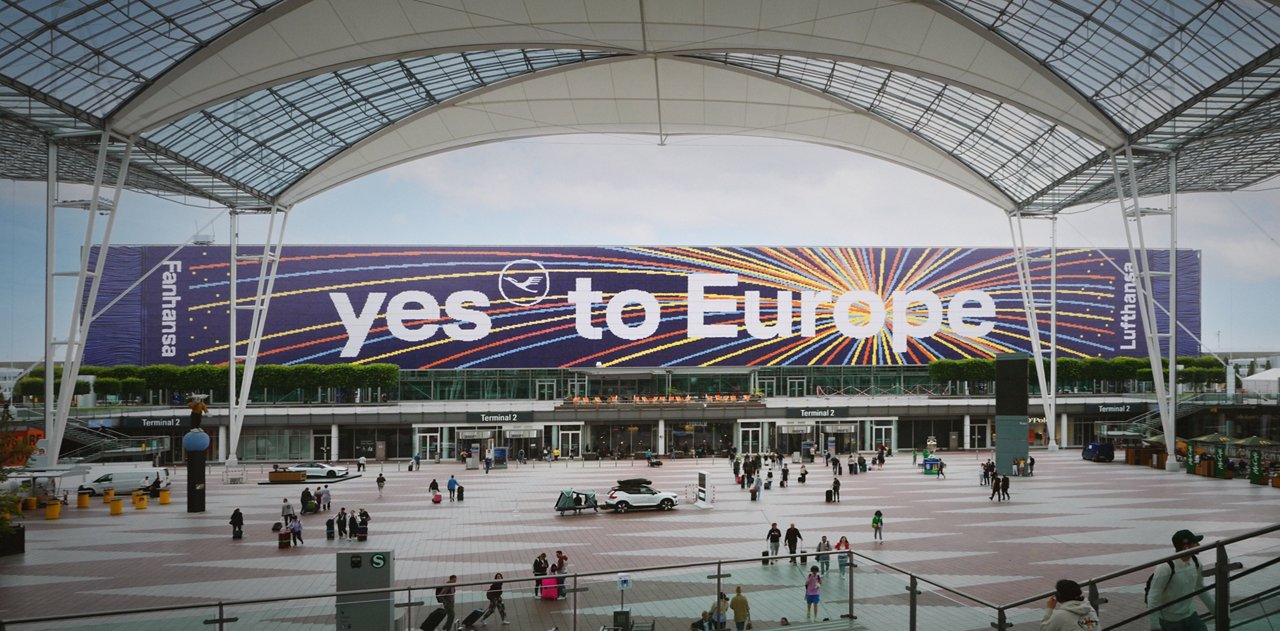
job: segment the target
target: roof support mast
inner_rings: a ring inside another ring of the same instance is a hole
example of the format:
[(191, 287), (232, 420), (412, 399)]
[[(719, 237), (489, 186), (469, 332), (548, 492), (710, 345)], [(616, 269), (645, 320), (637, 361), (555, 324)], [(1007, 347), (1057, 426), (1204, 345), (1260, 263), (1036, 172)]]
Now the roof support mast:
[[(238, 466), (237, 451), (257, 360), (276, 277), (289, 209), (278, 205), (263, 208), (234, 209), (230, 212), (229, 329), (229, 437), (223, 447), (226, 451), (225, 460), (228, 466)], [(253, 216), (267, 219), (266, 233), (263, 237), (263, 249), (260, 255), (239, 254), (239, 215)], [(241, 262), (250, 263), (257, 260), (259, 267), (255, 291), (248, 304), (240, 305), (238, 294), (238, 267)], [(239, 353), (237, 314), (240, 309), (248, 311), (252, 320), (244, 354)], [(242, 361), (244, 365), (243, 377), (237, 385), (237, 366)]]
[[(1056, 273), (1056, 217), (1051, 217), (1053, 241), (1049, 257), (1032, 259), (1025, 241), (1022, 224), (1025, 217), (1021, 211), (1008, 216), (1015, 263), (1018, 276), (1019, 288), (1024, 305), (1028, 329), (1028, 337), (1034, 359), (1037, 378), (1040, 389), (1049, 447), (1052, 452), (1057, 450), (1055, 426), (1056, 402), (1056, 369), (1051, 367), (1048, 381), (1046, 381), (1044, 353), (1039, 326), (1039, 308), (1046, 305), (1051, 315), (1050, 342), (1050, 365), (1056, 364), (1056, 300), (1057, 296)], [(1036, 299), (1030, 265), (1031, 260), (1048, 260), (1050, 272), (1050, 295), (1047, 302), (1041, 303)], [(1015, 216), (1017, 221), (1015, 230)]]
[[(122, 192), (127, 179), (135, 138), (127, 137), (120, 160), (112, 197), (109, 201), (101, 199), (103, 183), (114, 134), (109, 127), (101, 131), (92, 185), (92, 192), (89, 200), (57, 201), (57, 139), (49, 139), (49, 168), (46, 205), (46, 266), (45, 307), (46, 319), (45, 362), (46, 366), (45, 405), (47, 435), (46, 442), (46, 463), (57, 465), (68, 420), (90, 327)], [(72, 271), (57, 271), (55, 266), (56, 240), (56, 213), (57, 209), (74, 209), (86, 213), (83, 243), (80, 252), (79, 269)], [(71, 305), (69, 333), (65, 339), (59, 340), (53, 336), (56, 280), (63, 277), (76, 279)], [(60, 390), (55, 401), (53, 395), (53, 372), (52, 359), (59, 345), (64, 349)], [(99, 214), (107, 217), (101, 236), (97, 235), (96, 225)], [(90, 255), (96, 245), (98, 254), (91, 264)]]
[[(1141, 206), (1133, 147), (1127, 144), (1121, 152), (1112, 152), (1112, 167), (1117, 196), (1123, 217), (1132, 270), (1136, 285), (1136, 296), (1156, 393), (1156, 397), (1168, 455), (1166, 470), (1177, 470), (1176, 454), (1177, 364), (1176, 346), (1177, 310), (1176, 263), (1177, 259), (1176, 172), (1176, 154), (1168, 154), (1169, 208), (1150, 208)], [(1151, 224), (1157, 217), (1168, 217), (1169, 260), (1164, 270), (1158, 270), (1148, 251), (1145, 224)], [(1168, 306), (1162, 327), (1157, 311), (1158, 302), (1153, 289), (1157, 281), (1163, 281), (1166, 287)], [(1162, 342), (1167, 343), (1168, 376), (1165, 381), (1161, 360)], [(1142, 147), (1141, 151), (1168, 153), (1161, 150)]]

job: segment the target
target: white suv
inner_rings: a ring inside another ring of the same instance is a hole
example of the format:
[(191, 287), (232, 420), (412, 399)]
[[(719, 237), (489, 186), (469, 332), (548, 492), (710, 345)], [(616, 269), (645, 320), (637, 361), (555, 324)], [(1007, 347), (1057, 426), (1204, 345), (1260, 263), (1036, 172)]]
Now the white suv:
[(671, 510), (678, 504), (679, 498), (677, 494), (669, 492), (661, 492), (650, 487), (651, 481), (646, 479), (627, 479), (618, 481), (618, 486), (611, 488), (605, 500), (605, 506), (619, 512), (625, 512), (633, 508), (655, 508), (661, 510)]

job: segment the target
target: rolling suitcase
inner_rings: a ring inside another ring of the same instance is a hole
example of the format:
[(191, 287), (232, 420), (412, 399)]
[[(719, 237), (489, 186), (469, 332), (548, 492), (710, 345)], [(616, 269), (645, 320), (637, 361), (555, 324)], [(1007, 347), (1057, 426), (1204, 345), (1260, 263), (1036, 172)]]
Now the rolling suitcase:
[(800, 562), (801, 565), (807, 565), (807, 550), (801, 548), (800, 555), (801, 553)]
[(762, 551), (762, 565), (767, 566), (770, 564), (769, 553), (768, 549), (767, 551)]
[(797, 482), (804, 485), (806, 478), (807, 474), (803, 474), (799, 476), (798, 475)]
[(456, 498), (459, 502), (464, 500), (464, 487), (460, 485), (456, 489)]
[(442, 497), (441, 493), (437, 492), (433, 494), (431, 501), (434, 504), (440, 504), (442, 501)]
[(484, 609), (474, 609), (461, 621), (460, 626), (463, 629), (473, 629), (478, 623), (484, 612)]
[(834, 494), (832, 489), (827, 489), (825, 495), (825, 499), (827, 503), (832, 503), (834, 500)]
[(233, 540), (239, 540), (243, 538), (243, 531), (234, 531), (232, 535)]
[(439, 624), (446, 618), (446, 611), (442, 608), (438, 608), (433, 611), (424, 619), (419, 628), (422, 631), (434, 631)]
[(541, 598), (544, 600), (558, 600), (560, 593), (559, 585), (556, 578), (545, 578), (541, 580)]

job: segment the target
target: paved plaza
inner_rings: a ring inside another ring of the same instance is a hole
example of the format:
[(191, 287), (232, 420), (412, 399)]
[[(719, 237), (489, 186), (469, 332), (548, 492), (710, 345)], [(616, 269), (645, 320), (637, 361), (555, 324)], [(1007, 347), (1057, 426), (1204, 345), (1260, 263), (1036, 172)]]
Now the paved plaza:
[[(736, 485), (726, 459), (673, 460), (656, 469), (631, 461), (537, 463), (484, 474), (456, 464), (424, 464), (421, 472), (406, 472), (402, 463), (372, 464), (362, 477), (331, 485), (334, 507), (365, 508), (372, 514), (369, 542), (325, 540), (323, 514), (303, 517), (305, 545), (281, 551), (271, 530), (284, 497), (296, 504), (303, 485), (255, 485), (270, 467), (250, 466), (249, 485), (224, 485), (217, 467), (210, 476), (207, 513), (187, 514), (184, 471), (174, 481), (174, 503), (112, 517), (98, 497), (87, 510), (68, 506), (57, 522), (29, 514), (26, 554), (0, 558), (0, 620), (78, 612), (332, 593), (335, 588), (335, 550), (394, 550), (397, 585), (428, 587), (456, 573), (462, 583), (483, 583), (501, 571), (507, 578), (506, 601), (513, 630), (573, 629), (572, 612), (579, 612), (578, 629), (598, 629), (621, 604), (640, 620), (657, 619), (657, 629), (682, 630), (713, 602), (715, 566), (642, 571), (636, 569), (724, 560), (723, 592), (741, 586), (750, 600), (756, 629), (804, 621), (801, 565), (760, 565), (768, 524), (798, 525), (811, 552), (821, 536), (849, 538), (856, 552), (997, 605), (1049, 591), (1057, 578), (1086, 579), (1169, 554), (1169, 535), (1182, 527), (1207, 535), (1206, 543), (1280, 522), (1280, 489), (1122, 465), (1082, 462), (1078, 451), (1036, 452), (1036, 476), (1012, 479), (1011, 501), (996, 503), (979, 483), (978, 465), (990, 452), (946, 454), (947, 479), (922, 475), (905, 452), (890, 458), (883, 471), (843, 476), (840, 504), (823, 502), (833, 474), (820, 461), (810, 465), (807, 485), (797, 485), (794, 463), (789, 488), (773, 488), (755, 503)], [(709, 471), (714, 508), (697, 508), (686, 500), (673, 512), (592, 513), (560, 516), (552, 510), (559, 491), (568, 487), (605, 493), (617, 478), (649, 477), (657, 488), (691, 496), (699, 469)], [(856, 629), (906, 629), (908, 612), (905, 576), (861, 559), (854, 573)], [(333, 629), (333, 600), (321, 599), (230, 609), (241, 620), (230, 629)], [(986, 629), (995, 614), (921, 584), (920, 629)], [(585, 590), (555, 603), (535, 599), (527, 579), (536, 553), (567, 552), (572, 573), (604, 573), (580, 580)], [(205, 628), (215, 609), (170, 614), (165, 623), (138, 622), (145, 617), (65, 623), (75, 628)], [(1145, 572), (1108, 585), (1112, 604), (1102, 607), (1104, 624), (1118, 619), (1141, 593)], [(833, 562), (824, 582), (822, 616), (836, 620), (847, 610), (849, 586)], [(1280, 554), (1280, 535), (1232, 546), (1232, 557), (1249, 567)], [(425, 488), (434, 477), (442, 486), (454, 474), (466, 487), (466, 501), (431, 505)], [(484, 603), (484, 586), (459, 589), (460, 615)], [(245, 540), (232, 541), (227, 520), (236, 506), (246, 514)], [(869, 521), (877, 508), (885, 513), (885, 541), (874, 544)], [(1020, 629), (1034, 628), (1039, 613), (1027, 608), (1014, 615)], [(632, 570), (633, 588), (620, 594), (614, 572)], [(380, 497), (373, 478), (381, 471), (389, 482)], [(430, 592), (414, 592), (414, 597), (434, 606)], [(412, 608), (414, 626), (429, 609)], [(1253, 579), (1275, 585), (1277, 573)], [(849, 628), (840, 622), (812, 628)]]

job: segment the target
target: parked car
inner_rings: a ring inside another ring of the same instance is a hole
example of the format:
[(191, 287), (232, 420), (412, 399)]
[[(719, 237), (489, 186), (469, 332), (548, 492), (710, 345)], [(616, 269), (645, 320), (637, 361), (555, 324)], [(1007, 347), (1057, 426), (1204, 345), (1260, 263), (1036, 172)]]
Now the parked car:
[(150, 487), (156, 480), (160, 481), (159, 488), (170, 488), (170, 482), (169, 470), (165, 468), (140, 468), (103, 471), (95, 471), (100, 474), (83, 484), (79, 485), (78, 490), (88, 491), (93, 495), (100, 495), (109, 487), (122, 496), (129, 492), (143, 487), (144, 483)]
[(1101, 442), (1090, 442), (1082, 451), (1082, 459), (1089, 460), (1096, 462), (1110, 462), (1114, 460), (1115, 456), (1115, 449), (1113, 444)]
[(679, 498), (675, 493), (659, 491), (649, 486), (652, 482), (646, 479), (626, 479), (618, 481), (618, 485), (610, 489), (605, 501), (605, 506), (619, 512), (625, 512), (634, 508), (655, 508), (659, 510), (671, 510), (678, 504)]
[(305, 462), (287, 468), (286, 471), (295, 472), (306, 472), (307, 477), (319, 477), (334, 478), (348, 475), (349, 471), (347, 467), (343, 466), (336, 466), (323, 463), (313, 462)]

